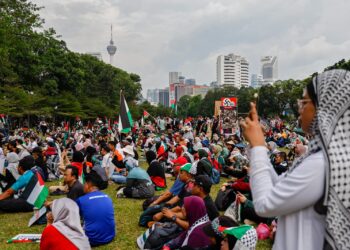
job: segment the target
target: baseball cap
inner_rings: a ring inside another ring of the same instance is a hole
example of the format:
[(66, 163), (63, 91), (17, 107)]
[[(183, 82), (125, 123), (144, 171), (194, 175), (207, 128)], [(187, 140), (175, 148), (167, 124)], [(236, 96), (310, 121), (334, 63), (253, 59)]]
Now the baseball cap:
[(184, 164), (183, 167), (182, 165), (180, 169), (181, 171), (185, 171), (189, 173), (190, 173), (190, 170), (192, 166), (192, 164), (188, 163)]
[(210, 188), (211, 190), (212, 183), (210, 179), (207, 175), (199, 175), (194, 178), (194, 184), (195, 184), (202, 187), (204, 191), (208, 194), (210, 193)]

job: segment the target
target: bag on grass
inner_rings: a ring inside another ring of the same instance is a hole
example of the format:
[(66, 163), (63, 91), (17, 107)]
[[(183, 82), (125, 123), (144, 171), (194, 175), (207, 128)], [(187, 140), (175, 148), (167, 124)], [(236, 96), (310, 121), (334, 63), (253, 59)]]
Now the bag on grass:
[(149, 207), (142, 213), (139, 219), (139, 226), (146, 227), (147, 227), (148, 222), (153, 221), (153, 216), (157, 213), (161, 212), (163, 206), (159, 205), (154, 205), (156, 206)]
[(163, 223), (158, 222), (154, 224), (153, 224), (151, 228), (148, 229), (142, 234), (137, 238), (137, 244), (139, 248), (143, 250), (146, 249), (160, 249), (164, 246), (163, 245), (170, 241), (172, 239), (176, 238), (183, 230), (175, 223), (171, 222), (167, 222)]
[(233, 189), (227, 186), (225, 191), (223, 191), (220, 189), (215, 200), (215, 204), (218, 210), (221, 211), (225, 211), (234, 200), (235, 202), (236, 196), (236, 195)]
[(237, 200), (231, 203), (231, 204), (226, 210), (224, 214), (224, 215), (229, 217), (235, 221), (235, 222), (239, 224), (241, 220), (241, 205), (239, 201)]
[(159, 198), (161, 196), (154, 196), (152, 197), (147, 199), (143, 202), (142, 206), (143, 210), (146, 210), (149, 206), (149, 205)]
[(218, 184), (220, 181), (220, 174), (219, 170), (215, 169), (217, 168), (212, 167), (212, 173), (210, 177), (211, 179), (212, 184)]

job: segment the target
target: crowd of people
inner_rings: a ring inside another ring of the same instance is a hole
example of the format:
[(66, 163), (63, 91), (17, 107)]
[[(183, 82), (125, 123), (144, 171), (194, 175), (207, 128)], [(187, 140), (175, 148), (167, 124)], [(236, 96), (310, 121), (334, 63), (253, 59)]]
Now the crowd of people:
[[(274, 218), (261, 218), (254, 211), (249, 182), (249, 161), (247, 155), (246, 145), (242, 139), (239, 128), (231, 135), (220, 135), (213, 125), (213, 120), (208, 118), (187, 119), (183, 120), (159, 117), (143, 125), (135, 124), (133, 131), (128, 134), (119, 134), (115, 128), (110, 128), (98, 119), (93, 126), (85, 126), (79, 121), (70, 131), (62, 127), (51, 128), (48, 124), (41, 122), (37, 130), (31, 129), (17, 129), (2, 138), (4, 150), (0, 152), (3, 165), (1, 180), (0, 210), (4, 212), (32, 212), (34, 207), (20, 196), (29, 184), (29, 180), (34, 173), (39, 173), (44, 181), (56, 180), (63, 177), (63, 184), (49, 186), (51, 198), (57, 195), (63, 195), (67, 197), (44, 202), (47, 209), (47, 226), (42, 234), (41, 249), (57, 249), (64, 246), (69, 249), (86, 249), (111, 242), (116, 237), (116, 228), (112, 199), (123, 198), (145, 199), (139, 225), (150, 229), (154, 235), (166, 225), (168, 230), (161, 241), (152, 242), (152, 236), (145, 242), (137, 241), (141, 249), (145, 244), (151, 244), (152, 248), (177, 249), (186, 246), (190, 249), (219, 249), (225, 237), (230, 239), (227, 244), (231, 247), (238, 239), (232, 240), (235, 236), (218, 231), (218, 227), (237, 228), (246, 224), (252, 225), (263, 222), (270, 225)], [(278, 118), (270, 120), (266, 130), (266, 135), (271, 162), (278, 174), (284, 172), (299, 153), (295, 152), (299, 147), (305, 147), (308, 142), (306, 138), (287, 129), (282, 120)], [(239, 216), (227, 212), (221, 217), (219, 211), (226, 211), (229, 206), (238, 201), (242, 204)], [(212, 185), (219, 185), (220, 178), (226, 179), (214, 201), (210, 195)], [(115, 182), (117, 188), (115, 197), (110, 197), (102, 191)], [(257, 236), (254, 227), (249, 227), (249, 235), (253, 243), (250, 248), (255, 247)], [(286, 144), (290, 150), (288, 155), (280, 150)], [(148, 164), (147, 168), (140, 167), (140, 158)], [(155, 196), (155, 191), (163, 191), (161, 195)], [(169, 187), (172, 178), (175, 182)], [(83, 221), (82, 227), (79, 219)]]
[[(142, 212), (139, 216), (139, 226), (145, 227), (145, 233), (136, 239), (139, 249), (255, 249), (258, 239), (276, 239), (277, 249), (297, 249), (318, 249), (323, 245), (318, 234), (319, 243), (299, 242), (308, 222), (297, 222), (308, 217), (317, 217), (313, 205), (321, 198), (324, 182), (312, 182), (317, 188), (310, 186), (307, 178), (323, 180), (325, 172), (312, 164), (325, 165), (320, 150), (315, 150), (314, 137), (320, 131), (314, 121), (303, 112), (307, 105), (315, 104), (316, 109), (321, 109), (321, 93), (308, 88), (299, 104), (303, 130), (309, 132), (310, 127), (314, 125), (312, 133), (300, 134), (278, 117), (258, 121), (254, 103), (248, 117), (230, 134), (220, 134), (216, 118), (193, 118), (183, 119), (158, 117), (144, 124), (135, 123), (132, 131), (126, 134), (119, 134), (117, 128), (111, 127), (97, 119), (95, 123), (84, 126), (80, 119), (73, 128), (56, 127), (51, 130), (49, 125), (42, 122), (39, 130), (29, 129), (17, 129), (3, 135), (0, 153), (1, 180), (0, 211), (12, 213), (33, 211), (34, 205), (29, 203), (23, 196), (31, 182), (31, 176), (39, 174), (44, 182), (63, 178), (63, 182), (56, 186), (50, 185), (50, 198), (63, 194), (67, 198), (47, 199), (44, 205), (47, 209), (46, 218), (47, 227), (43, 230), (40, 249), (85, 249), (110, 243), (116, 237), (117, 229), (112, 199), (125, 198), (143, 199)], [(117, 189), (113, 198), (103, 192), (109, 185), (116, 185)], [(315, 219), (317, 223), (308, 227), (323, 234), (320, 219)], [(300, 164), (309, 169), (313, 177), (307, 175), (302, 168), (295, 168)], [(213, 185), (219, 185), (217, 194), (212, 192)], [(303, 196), (307, 192), (308, 202)], [(295, 228), (287, 229), (292, 223)], [(143, 160), (148, 166), (141, 166)], [(290, 238), (282, 237), (290, 233)]]

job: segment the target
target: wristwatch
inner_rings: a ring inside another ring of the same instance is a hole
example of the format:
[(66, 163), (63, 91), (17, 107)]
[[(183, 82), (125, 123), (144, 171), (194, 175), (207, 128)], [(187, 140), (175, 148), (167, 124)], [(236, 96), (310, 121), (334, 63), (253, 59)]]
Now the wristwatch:
[(175, 222), (176, 222), (177, 216), (175, 215), (174, 214), (171, 218), (172, 221)]

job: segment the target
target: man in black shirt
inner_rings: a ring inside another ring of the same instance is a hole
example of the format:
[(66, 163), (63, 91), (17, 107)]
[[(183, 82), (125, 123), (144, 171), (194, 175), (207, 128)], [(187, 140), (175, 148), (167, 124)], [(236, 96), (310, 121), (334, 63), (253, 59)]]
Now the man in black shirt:
[(68, 165), (65, 170), (64, 175), (64, 183), (68, 186), (68, 190), (67, 197), (73, 200), (75, 200), (81, 196), (84, 195), (84, 188), (82, 184), (80, 183), (78, 175), (78, 169), (75, 167), (71, 165)]
[(209, 194), (211, 189), (212, 183), (210, 179), (207, 175), (199, 175), (194, 178), (194, 185), (192, 189), (192, 194), (197, 196), (203, 199), (206, 207), (208, 216), (211, 221), (215, 218), (219, 216), (219, 213), (212, 199)]

